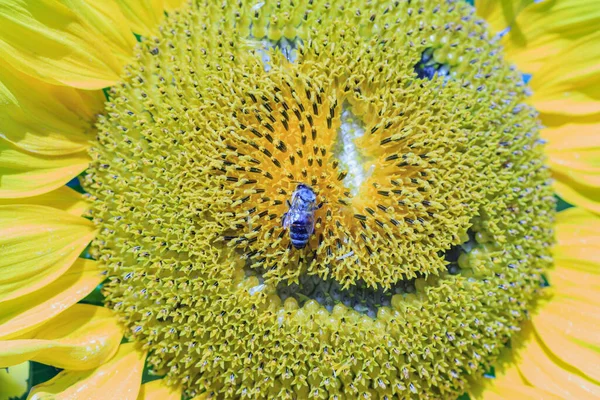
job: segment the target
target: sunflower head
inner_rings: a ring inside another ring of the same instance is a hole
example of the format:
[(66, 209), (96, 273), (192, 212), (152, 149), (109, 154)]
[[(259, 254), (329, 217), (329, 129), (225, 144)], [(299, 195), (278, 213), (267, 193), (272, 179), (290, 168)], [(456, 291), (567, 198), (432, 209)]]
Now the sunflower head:
[[(206, 392), (218, 397), (322, 398), (415, 396), (438, 398), (463, 393), (469, 375), (478, 374), (492, 363), (525, 316), (540, 287), (542, 273), (549, 265), (554, 203), (535, 111), (523, 103), (528, 93), (520, 74), (504, 62), (502, 52), (468, 4), (460, 2), (313, 2), (303, 3), (195, 2), (168, 17), (158, 36), (143, 41), (121, 84), (111, 89), (92, 152), (94, 160), (85, 184), (95, 200), (93, 216), (101, 231), (94, 243), (94, 253), (107, 266), (110, 282), (106, 288), (107, 300), (130, 329), (130, 334), (150, 350), (149, 362), (172, 382), (185, 385), (191, 395)], [(317, 198), (307, 210), (315, 228), (303, 249), (293, 245), (285, 218), (300, 184), (310, 188)]]

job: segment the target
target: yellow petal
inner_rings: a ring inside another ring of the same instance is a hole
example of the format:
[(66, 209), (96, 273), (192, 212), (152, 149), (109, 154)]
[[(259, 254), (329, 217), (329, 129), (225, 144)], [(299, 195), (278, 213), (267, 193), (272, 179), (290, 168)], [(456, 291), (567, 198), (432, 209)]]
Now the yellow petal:
[[(557, 267), (557, 271), (568, 269), (591, 273), (596, 273), (600, 268), (600, 253), (597, 251), (600, 246), (600, 218), (594, 214), (580, 208), (571, 208), (558, 213), (556, 221), (556, 236), (557, 244), (553, 250), (553, 254)], [(580, 282), (581, 287), (595, 281), (588, 275), (591, 280), (589, 281)]]
[(45, 155), (62, 155), (75, 153), (83, 151), (89, 146), (89, 142), (93, 137), (91, 133), (93, 120), (96, 114), (102, 110), (104, 97), (101, 91), (84, 91), (63, 86), (51, 85), (11, 68), (3, 62), (0, 66), (0, 125), (2, 129), (1, 136), (21, 149), (34, 153)]
[(541, 389), (522, 384), (498, 384), (484, 394), (482, 399), (487, 400), (506, 400), (510, 399), (527, 400), (560, 400), (560, 397)]
[(475, 7), (478, 15), (486, 20), (490, 26), (491, 31), (497, 33), (511, 26), (515, 21), (518, 14), (527, 6), (533, 3), (533, 0), (477, 0), (475, 3)]
[(180, 388), (173, 388), (166, 385), (164, 380), (156, 380), (142, 385), (138, 396), (137, 400), (181, 400), (182, 392)]
[(533, 325), (541, 340), (549, 351), (565, 363), (571, 366), (590, 379), (600, 383), (600, 318), (600, 252), (600, 218), (584, 210), (574, 208), (558, 213), (556, 228), (557, 243), (553, 250), (555, 269), (550, 275), (550, 283), (556, 295), (533, 317)]
[(117, 0), (123, 13), (128, 20), (132, 30), (136, 33), (144, 36), (148, 36), (152, 35), (156, 27), (164, 16), (164, 7), (163, 0)]
[(557, 244), (553, 250), (553, 254), (558, 265), (570, 263), (574, 260), (579, 260), (596, 266), (588, 268), (588, 271), (597, 270), (600, 263), (600, 256), (596, 250), (600, 244), (600, 218), (586, 210), (579, 208), (571, 208), (566, 210), (559, 212), (556, 219), (556, 236)]
[(164, 17), (164, 12), (172, 10), (180, 7), (184, 4), (184, 0), (116, 0), (119, 5), (124, 16), (126, 17), (133, 32), (143, 36), (150, 36), (156, 33), (157, 27)]
[(516, 335), (513, 341), (514, 347), (519, 348), (519, 357), (518, 368), (528, 384), (542, 390), (548, 391), (565, 399), (579, 400), (596, 399), (600, 396), (600, 385), (588, 379), (573, 368), (549, 352), (532, 329), (531, 323), (527, 322), (523, 326), (522, 335)]
[(185, 0), (165, 0), (164, 3), (165, 10), (168, 11), (181, 7), (185, 2)]
[(84, 370), (96, 368), (114, 355), (120, 343), (122, 336), (122, 332), (112, 311), (107, 308), (83, 304), (76, 304), (41, 326), (21, 337), (11, 340), (0, 341), (0, 369), (30, 360), (68, 370)]
[(569, 267), (565, 269), (565, 265), (566, 258), (561, 260), (555, 259), (557, 264), (555, 269), (551, 274), (551, 284), (556, 291), (566, 296), (573, 298), (577, 298), (582, 295), (582, 291), (600, 293), (600, 270), (597, 264), (579, 260), (573, 260), (569, 261)]
[(2, 253), (0, 260), (0, 301), (11, 300), (42, 288), (59, 277), (71, 266), (95, 235), (95, 227), (91, 222), (83, 218), (77, 217), (51, 207), (32, 205), (8, 205), (0, 207), (0, 246)]
[[(558, 126), (542, 129), (542, 137), (548, 141), (546, 150), (549, 157), (549, 164), (552, 169), (553, 176), (557, 183), (555, 187), (559, 195), (571, 203), (585, 208), (589, 204), (595, 205), (592, 209), (600, 210), (600, 196), (596, 196), (600, 193), (600, 124), (567, 124)], [(581, 197), (585, 197), (583, 203)], [(588, 190), (578, 190), (584, 188)]]
[(21, 364), (13, 366), (7, 369), (0, 369), (0, 400), (7, 400), (13, 398), (19, 398), (25, 394), (28, 388), (29, 368), (29, 361)]
[[(544, 306), (533, 319), (533, 324), (542, 342), (555, 356), (563, 362), (575, 368), (588, 378), (600, 383), (600, 329), (600, 308), (592, 303), (586, 303), (562, 297), (558, 294), (548, 304)], [(598, 292), (588, 292), (596, 295), (587, 300), (598, 303)]]
[(600, 119), (600, 113), (596, 114), (578, 115), (572, 115), (550, 114), (540, 113), (540, 118), (544, 126), (552, 128), (561, 126), (567, 124), (574, 124), (578, 125), (583, 129), (587, 129), (591, 126), (597, 124)]
[(103, 365), (93, 370), (83, 371), (64, 371), (49, 381), (34, 387), (30, 393), (28, 399), (33, 400), (51, 399), (55, 400), (94, 399), (107, 399), (107, 393), (111, 399), (128, 400), (136, 400), (140, 389), (142, 373), (145, 359), (145, 355), (135, 350), (135, 344), (124, 344), (119, 347), (117, 354), (109, 361)]
[[(516, 15), (516, 19), (510, 25), (510, 31), (502, 40), (508, 59), (516, 63), (522, 71), (535, 74), (548, 62), (552, 63), (558, 61), (557, 56), (559, 54), (576, 40), (596, 31), (600, 20), (600, 9), (596, 0), (554, 0), (554, 1), (530, 2), (528, 6), (516, 13), (505, 13), (505, 21), (508, 21)], [(559, 58), (563, 64), (571, 65), (571, 59)]]
[(517, 356), (512, 349), (506, 348), (501, 351), (500, 356), (494, 365), (495, 369), (495, 377), (489, 378), (484, 376), (477, 379), (473, 379), (469, 393), (471, 400), (498, 400), (502, 399), (547, 400), (557, 400), (561, 398), (541, 389), (530, 386), (523, 378), (518, 369), (516, 364), (518, 360)]
[(52, 84), (66, 85), (86, 89), (98, 89), (112, 85), (117, 82), (123, 66), (132, 54), (135, 39), (129, 36), (129, 29), (117, 7), (111, 0), (90, 3), (105, 3), (101, 6), (93, 7), (82, 0), (5, 0), (0, 3), (0, 58), (24, 73)]
[(553, 255), (555, 263), (555, 267), (550, 276), (551, 285), (558, 293), (577, 299), (582, 290), (600, 292), (600, 256), (598, 250), (600, 246), (600, 239), (599, 218), (588, 212), (584, 214), (587, 218), (579, 228), (566, 226), (566, 224), (560, 222), (560, 216), (567, 211), (579, 209), (570, 209), (559, 213), (559, 221), (556, 228), (557, 242), (553, 250)]
[(127, 19), (133, 32), (143, 36), (150, 36), (156, 33), (157, 27), (164, 17), (164, 12), (172, 10), (180, 7), (184, 4), (184, 0), (117, 0), (123, 14)]
[(120, 76), (122, 67), (130, 63), (136, 43), (135, 37), (131, 31), (126, 18), (122, 13), (116, 0), (105, 0), (101, 1), (93, 0), (62, 0), (63, 3), (83, 20), (87, 28), (91, 31), (93, 36), (101, 40), (103, 45), (116, 50), (114, 55), (117, 60), (118, 68), (117, 72)]
[(30, 331), (52, 318), (60, 314), (94, 290), (105, 278), (94, 260), (78, 259), (71, 268), (56, 280), (40, 290), (18, 298), (0, 303), (0, 339), (11, 339)]
[(0, 136), (0, 198), (14, 198), (36, 196), (53, 190), (62, 186), (86, 169), (90, 161), (89, 156), (85, 152), (56, 157), (30, 154), (18, 149)]
[[(541, 68), (535, 74), (531, 81), (533, 95), (529, 100), (539, 112), (554, 114), (577, 115), (593, 114), (600, 112), (600, 62), (600, 32), (586, 36), (572, 43), (557, 55), (547, 60)], [(600, 8), (596, 4), (597, 13), (600, 13)]]
[[(549, 157), (549, 162), (551, 166), (574, 179), (583, 181), (598, 180), (600, 176), (600, 124), (590, 125), (569, 124), (558, 127), (546, 128), (542, 130), (542, 137), (548, 141), (546, 150)], [(594, 183), (600, 186), (600, 181)]]
[(556, 180), (553, 185), (557, 193), (560, 193), (561, 197), (571, 204), (573, 204), (600, 214), (600, 188), (579, 183), (571, 180), (568, 185), (563, 183), (567, 178), (559, 175), (561, 174), (553, 170), (553, 175)]
[(65, 211), (70, 214), (77, 216), (81, 215), (90, 208), (90, 204), (85, 200), (83, 195), (66, 186), (62, 186), (62, 187), (47, 193), (38, 196), (15, 199), (0, 199), (0, 206), (15, 204), (23, 205), (28, 204), (35, 205), (50, 206), (57, 209)]

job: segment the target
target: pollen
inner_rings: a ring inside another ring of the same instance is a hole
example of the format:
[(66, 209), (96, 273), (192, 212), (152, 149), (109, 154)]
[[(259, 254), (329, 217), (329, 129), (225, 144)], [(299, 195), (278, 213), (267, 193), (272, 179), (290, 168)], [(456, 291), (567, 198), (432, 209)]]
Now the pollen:
[[(519, 72), (504, 61), (501, 47), (464, 1), (290, 1), (240, 2), (194, 1), (167, 16), (158, 36), (141, 38), (134, 61), (124, 72), (121, 83), (110, 89), (105, 111), (99, 118), (97, 139), (91, 150), (93, 162), (84, 184), (94, 202), (92, 217), (101, 230), (91, 250), (107, 271), (106, 300), (130, 329), (129, 337), (149, 349), (149, 361), (155, 372), (186, 389), (186, 394), (222, 398), (434, 398), (458, 396), (491, 365), (527, 315), (542, 289), (542, 275), (549, 266), (554, 203), (535, 111), (525, 104), (528, 91)], [(315, 229), (304, 249), (294, 248), (283, 219), (298, 184), (308, 185), (318, 197), (312, 215)]]

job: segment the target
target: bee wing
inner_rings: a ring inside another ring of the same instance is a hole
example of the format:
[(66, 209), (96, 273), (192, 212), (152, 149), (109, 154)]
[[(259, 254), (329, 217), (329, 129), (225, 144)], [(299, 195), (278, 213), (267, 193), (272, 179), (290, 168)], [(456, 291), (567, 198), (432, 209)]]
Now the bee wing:
[(298, 213), (296, 209), (290, 208), (283, 216), (282, 221), (282, 225), (285, 229), (289, 229), (290, 227), (294, 222), (297, 218)]
[(292, 197), (291, 202), (288, 200), (290, 210), (299, 209), (302, 202), (302, 200), (299, 195), (295, 192), (294, 193)]
[(315, 226), (315, 222), (314, 213), (313, 214), (312, 212), (307, 215), (308, 221), (308, 234), (311, 235), (314, 233)]
[(283, 229), (284, 228), (288, 228), (289, 224), (287, 220), (287, 218), (288, 212), (287, 212), (283, 214), (282, 217), (281, 221)]

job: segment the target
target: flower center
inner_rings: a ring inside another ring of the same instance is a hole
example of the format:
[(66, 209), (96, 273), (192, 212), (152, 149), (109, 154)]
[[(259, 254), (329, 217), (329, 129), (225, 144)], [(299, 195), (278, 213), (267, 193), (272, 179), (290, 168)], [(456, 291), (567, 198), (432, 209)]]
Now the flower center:
[(519, 74), (503, 62), (501, 51), (466, 2), (421, 2), (368, 3), (312, 1), (306, 3), (284, 2), (259, 4), (196, 2), (169, 16), (157, 38), (146, 38), (120, 84), (113, 88), (101, 119), (86, 186), (95, 201), (93, 217), (101, 229), (93, 247), (94, 256), (104, 263), (108, 274), (107, 303), (130, 329), (130, 336), (150, 350), (148, 361), (171, 382), (183, 385), (190, 396), (205, 392), (217, 398), (250, 397), (279, 398), (340, 397), (446, 397), (461, 394), (468, 386), (466, 376), (483, 373), (528, 313), (540, 289), (541, 274), (551, 263), (548, 248), (552, 241), (553, 198), (534, 111), (524, 104), (526, 91)]
[(265, 71), (269, 71), (271, 68), (271, 55), (273, 50), (280, 52), (288, 62), (293, 63), (297, 60), (297, 48), (301, 41), (302, 40), (295, 38), (289, 41), (284, 37), (276, 42), (266, 39), (258, 40), (255, 42), (257, 47), (257, 52), (260, 56), (263, 63), (263, 67)]
[(374, 159), (368, 160), (356, 144), (355, 141), (365, 135), (365, 128), (363, 123), (350, 111), (349, 107), (343, 107), (338, 132), (338, 137), (334, 149), (334, 155), (339, 161), (341, 165), (348, 173), (345, 181), (345, 185), (349, 190), (352, 197), (357, 195), (362, 185), (372, 173), (375, 167)]

